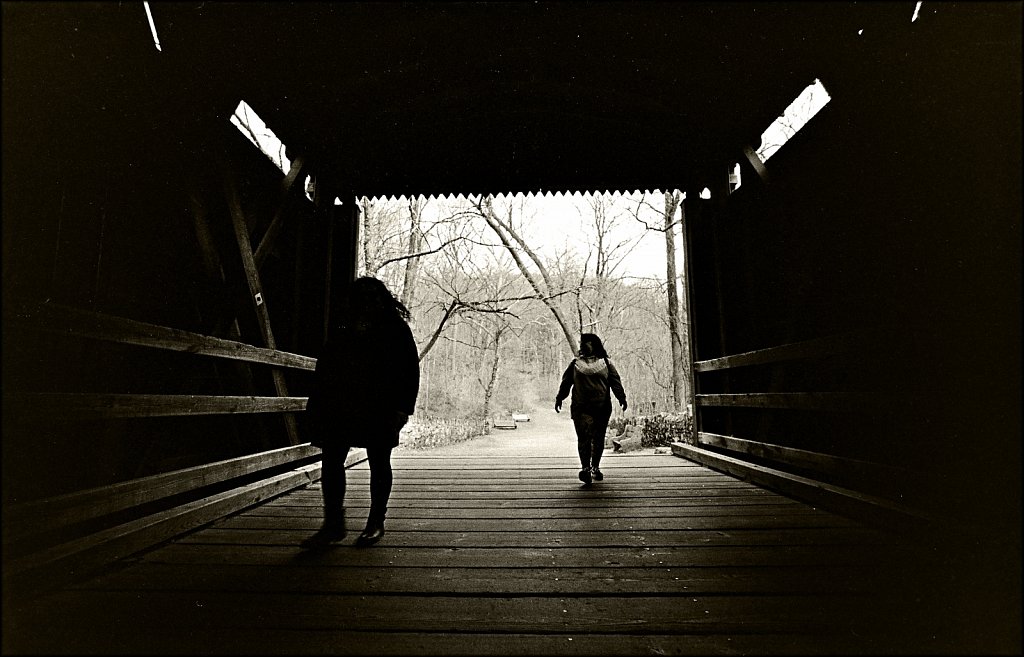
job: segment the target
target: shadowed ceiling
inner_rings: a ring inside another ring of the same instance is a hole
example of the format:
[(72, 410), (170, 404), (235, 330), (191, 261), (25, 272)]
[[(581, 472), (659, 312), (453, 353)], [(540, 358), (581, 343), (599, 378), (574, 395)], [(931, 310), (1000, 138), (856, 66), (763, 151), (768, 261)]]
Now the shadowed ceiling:
[[(296, 155), (303, 154), (335, 189), (374, 195), (626, 190), (682, 187), (739, 160), (744, 145), (758, 146), (761, 133), (816, 76), (828, 85), (856, 66), (892, 24), (908, 24), (915, 3), (657, 3), (312, 3), (154, 2), (151, 7), (162, 50), (155, 50), (142, 3), (6, 3), (4, 20), (17, 19), (5, 53), (5, 93), (9, 77), (40, 70), (47, 79), (23, 79), (23, 95), (38, 94), (37, 105), (76, 102), (116, 106), (118, 91), (129, 93), (133, 79), (150, 89), (150, 109), (159, 117), (162, 103), (192, 110), (162, 115), (162, 129), (173, 131), (207, 111), (226, 118), (240, 99), (247, 101)], [(96, 71), (95, 62), (110, 62), (111, 71)], [(48, 83), (65, 96), (46, 97)], [(56, 61), (39, 65), (38, 56)]]

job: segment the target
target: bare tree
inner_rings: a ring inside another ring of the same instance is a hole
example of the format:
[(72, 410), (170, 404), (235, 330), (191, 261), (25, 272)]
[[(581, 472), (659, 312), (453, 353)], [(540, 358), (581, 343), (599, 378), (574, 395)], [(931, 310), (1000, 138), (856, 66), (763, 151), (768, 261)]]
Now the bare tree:
[[(570, 352), (575, 353), (577, 346), (577, 338), (570, 329), (555, 299), (566, 291), (556, 288), (544, 263), (534, 250), (530, 248), (513, 225), (512, 218), (513, 209), (510, 203), (507, 211), (508, 217), (502, 218), (494, 209), (493, 196), (489, 195), (472, 200), (473, 210), (478, 216), (482, 217), (497, 236), (516, 264), (523, 276), (534, 291), (537, 298), (545, 304), (555, 319), (562, 331)], [(530, 270), (524, 258), (524, 253), (537, 269), (536, 273)]]
[[(611, 294), (611, 283), (625, 258), (635, 249), (641, 238), (636, 236), (620, 240), (615, 237), (627, 216), (620, 212), (613, 200), (606, 194), (594, 194), (589, 196), (588, 204), (591, 210), (589, 231), (590, 247), (577, 289), (576, 300), (581, 332), (601, 332), (603, 323), (616, 314), (616, 296)], [(594, 263), (593, 276), (588, 276), (588, 265), (592, 259)]]
[[(669, 333), (672, 357), (672, 394), (675, 410), (684, 409), (688, 398), (690, 375), (690, 360), (688, 349), (683, 346), (689, 344), (683, 334), (688, 323), (681, 321), (680, 313), (679, 292), (677, 286), (676, 249), (674, 236), (676, 223), (675, 218), (681, 207), (682, 196), (677, 192), (664, 192), (664, 226), (666, 253), (667, 308)], [(685, 290), (685, 279), (683, 283)]]
[[(410, 223), (407, 254), (418, 254), (421, 250), (423, 236), (421, 226), (421, 216), (426, 200), (422, 197), (413, 197), (408, 203)], [(401, 301), (406, 307), (411, 309), (414, 304), (417, 281), (421, 258), (417, 257), (412, 257), (406, 260), (405, 273), (401, 296)]]
[[(682, 195), (677, 191), (663, 192), (663, 206), (659, 211), (662, 218), (662, 227), (652, 226), (640, 218), (640, 207), (654, 208), (643, 196), (637, 204), (634, 217), (649, 230), (657, 230), (664, 233), (666, 260), (666, 287), (668, 330), (672, 359), (672, 402), (675, 410), (684, 409), (689, 398), (689, 391), (692, 384), (692, 369), (688, 338), (689, 312), (687, 304), (685, 268), (682, 275), (677, 272), (676, 261), (677, 248), (675, 244), (675, 232), (678, 226), (682, 230), (684, 218), (682, 211)], [(676, 283), (682, 283), (683, 303), (680, 303), (680, 286)], [(677, 214), (681, 217), (676, 219)]]

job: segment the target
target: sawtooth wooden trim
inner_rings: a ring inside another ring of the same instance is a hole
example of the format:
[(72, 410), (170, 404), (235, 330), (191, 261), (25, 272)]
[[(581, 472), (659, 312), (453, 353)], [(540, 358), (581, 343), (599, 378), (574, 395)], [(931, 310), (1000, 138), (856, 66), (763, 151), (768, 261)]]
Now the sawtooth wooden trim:
[(743, 393), (721, 394), (696, 394), (697, 405), (701, 407), (739, 407), (848, 412), (860, 411), (866, 408), (873, 408), (879, 406), (879, 396), (871, 393), (813, 392), (794, 392), (790, 393)]
[(880, 481), (888, 478), (898, 480), (908, 475), (904, 469), (861, 460), (834, 456), (822, 453), (771, 444), (712, 433), (700, 432), (697, 437), (697, 444), (714, 447), (793, 466), (832, 476), (863, 478)]
[(276, 413), (296, 412), (305, 410), (308, 397), (215, 396), (186, 395), (110, 394), (106, 393), (19, 393), (5, 398), (5, 403), (14, 403), (27, 414), (31, 414), (40, 419), (95, 419), (233, 414)]
[(202, 355), (310, 371), (315, 370), (316, 358), (209, 336), (53, 303), (39, 303), (20, 307), (4, 314), (4, 321), (31, 324), (32, 328), (58, 334)]
[(687, 444), (675, 442), (671, 444), (672, 454), (795, 498), (806, 503), (889, 529), (900, 531), (914, 531), (925, 530), (937, 526), (940, 520), (922, 511), (886, 499), (748, 462)]
[(729, 369), (746, 366), (759, 365), (832, 355), (853, 350), (863, 343), (865, 336), (858, 333), (848, 333), (788, 344), (701, 361), (694, 362), (694, 372), (699, 373)]

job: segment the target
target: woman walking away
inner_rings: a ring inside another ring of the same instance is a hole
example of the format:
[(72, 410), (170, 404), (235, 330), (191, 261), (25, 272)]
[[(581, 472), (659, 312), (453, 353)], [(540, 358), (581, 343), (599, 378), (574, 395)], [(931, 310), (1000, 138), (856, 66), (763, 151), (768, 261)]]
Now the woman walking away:
[(346, 483), (345, 461), (350, 447), (365, 447), (369, 462), (371, 503), (365, 529), (355, 542), (357, 546), (371, 546), (383, 537), (385, 516), (392, 487), (391, 451), (399, 444), (399, 433), (414, 410), (419, 384), (418, 351), (408, 324), (409, 312), (381, 281), (370, 276), (353, 281), (315, 367), (314, 384), (306, 408), (312, 444), (322, 449), (322, 468), (321, 473), (324, 521), (318, 532), (301, 542), (304, 548), (322, 548), (345, 538), (344, 502)]
[(555, 400), (555, 411), (560, 412), (562, 401), (572, 392), (570, 412), (576, 432), (581, 469), (578, 478), (586, 484), (604, 479), (599, 467), (604, 448), (605, 435), (612, 410), (610, 392), (614, 393), (623, 411), (627, 409), (626, 397), (618, 371), (610, 360), (599, 337), (591, 333), (583, 333), (581, 337), (579, 356), (571, 361), (564, 373)]

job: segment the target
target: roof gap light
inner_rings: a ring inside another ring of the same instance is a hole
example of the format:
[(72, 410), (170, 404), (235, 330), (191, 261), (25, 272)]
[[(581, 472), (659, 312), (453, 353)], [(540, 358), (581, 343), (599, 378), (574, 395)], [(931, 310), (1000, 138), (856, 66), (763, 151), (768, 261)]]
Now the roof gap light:
[(916, 4), (911, 20), (911, 22), (915, 22), (919, 16), (920, 9), (923, 3), (919, 0)]
[(154, 21), (148, 1), (144, 1), (143, 3), (153, 38), (155, 46), (158, 51), (162, 51)]
[(762, 162), (766, 161), (794, 135), (823, 107), (828, 103), (831, 99), (820, 80), (816, 79), (812, 84), (807, 87), (792, 101), (783, 114), (776, 119), (762, 135), (760, 148), (756, 151)]
[(280, 169), (286, 175), (290, 170), (292, 164), (285, 154), (286, 150), (285, 146), (246, 102), (242, 99), (236, 108), (230, 120), (239, 130), (244, 135)]

